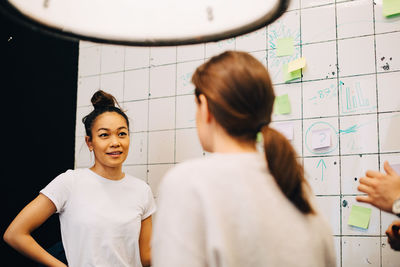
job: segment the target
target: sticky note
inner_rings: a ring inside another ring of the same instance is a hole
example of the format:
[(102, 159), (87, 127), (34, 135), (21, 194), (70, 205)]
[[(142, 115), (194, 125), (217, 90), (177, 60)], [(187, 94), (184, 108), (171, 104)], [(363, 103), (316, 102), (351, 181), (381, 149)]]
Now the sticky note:
[(319, 149), (329, 147), (331, 146), (331, 132), (329, 128), (323, 128), (325, 129), (321, 129), (312, 131), (312, 149)]
[(257, 133), (256, 142), (259, 143), (263, 141), (263, 134), (260, 132)]
[(399, 176), (400, 174), (400, 164), (389, 164), (394, 170)]
[(280, 114), (290, 114), (291, 112), (291, 106), (288, 94), (283, 94), (285, 95), (277, 96), (275, 99), (274, 107), (275, 111), (275, 113)]
[(288, 71), (288, 64), (284, 64), (282, 70), (284, 81), (287, 82), (297, 79), (301, 78), (301, 69), (295, 70), (297, 71), (289, 72)]
[(383, 15), (387, 17), (395, 15), (400, 14), (400, 1), (398, 0), (383, 0), (383, 4), (382, 9)]
[(303, 57), (302, 57), (288, 63), (288, 72), (291, 72), (304, 68), (306, 64), (306, 59)]
[(371, 208), (369, 208), (353, 205), (351, 209), (351, 210), (348, 221), (348, 225), (350, 225), (362, 228), (367, 229), (369, 225), (371, 213), (372, 212)]
[(293, 54), (294, 52), (294, 42), (293, 38), (290, 37), (288, 38), (277, 39), (276, 50), (276, 55), (279, 57), (284, 56), (288, 56)]
[(281, 133), (289, 140), (293, 140), (294, 134), (293, 128), (294, 129), (293, 123), (289, 123), (291, 122), (287, 123), (281, 123), (274, 125), (274, 128)]

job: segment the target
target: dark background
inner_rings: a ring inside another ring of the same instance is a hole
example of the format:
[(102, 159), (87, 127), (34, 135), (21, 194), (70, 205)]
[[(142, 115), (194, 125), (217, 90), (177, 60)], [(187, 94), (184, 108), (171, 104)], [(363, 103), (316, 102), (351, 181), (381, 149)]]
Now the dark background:
[[(0, 159), (1, 165), (0, 173), (2, 204), (0, 231), (2, 237), (5, 230), (9, 224), (22, 208), (37, 196), (40, 190), (59, 174), (74, 167), (74, 156), (77, 80), (78, 56), (78, 43), (59, 39), (30, 29), (20, 25), (0, 14), (0, 108), (2, 112), (0, 116), (1, 148), (2, 155)], [(58, 217), (54, 214), (49, 220), (34, 232), (32, 236), (46, 249), (61, 240)], [(1, 237), (0, 244), (1, 258), (0, 266), (27, 267), (38, 265), (15, 251), (4, 242)]]

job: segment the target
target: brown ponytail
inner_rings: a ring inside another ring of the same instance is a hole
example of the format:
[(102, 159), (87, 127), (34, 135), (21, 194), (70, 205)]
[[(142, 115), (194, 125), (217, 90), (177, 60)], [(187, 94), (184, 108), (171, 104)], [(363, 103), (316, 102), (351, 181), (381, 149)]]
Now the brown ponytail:
[(302, 166), (296, 161), (296, 153), (287, 139), (279, 132), (267, 127), (270, 122), (275, 95), (267, 70), (260, 62), (248, 53), (237, 51), (227, 51), (212, 58), (197, 68), (192, 77), (192, 81), (195, 86), (195, 94), (198, 99), (201, 94), (207, 98), (208, 108), (216, 120), (226, 131), (231, 136), (243, 142), (255, 144), (257, 133), (261, 128), (264, 136), (265, 152), (269, 169), (285, 196), (304, 214), (314, 213), (305, 191), (306, 182)]
[(296, 153), (293, 147), (287, 139), (279, 132), (269, 127), (264, 127), (262, 131), (264, 142), (264, 150), (270, 172), (273, 176), (282, 191), (286, 196), (301, 212), (306, 214), (311, 213), (315, 213), (308, 199), (304, 189), (308, 184), (304, 177), (304, 171), (302, 165), (296, 160)]

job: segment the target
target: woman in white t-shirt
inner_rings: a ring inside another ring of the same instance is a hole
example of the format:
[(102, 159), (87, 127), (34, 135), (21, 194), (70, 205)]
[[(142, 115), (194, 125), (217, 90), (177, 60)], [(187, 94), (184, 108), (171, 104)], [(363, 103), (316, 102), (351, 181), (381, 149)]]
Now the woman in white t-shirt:
[[(315, 207), (310, 189), (304, 177), (303, 169), (296, 158), (296, 153), (288, 140), (276, 131), (269, 127), (275, 96), (267, 70), (259, 61), (247, 53), (228, 51), (212, 58), (198, 68), (191, 79), (195, 87), (197, 132), (203, 149), (213, 153), (207, 157), (188, 161), (178, 165), (167, 173), (160, 184), (158, 198), (158, 209), (155, 218), (152, 246), (152, 262), (154, 267), (258, 267), (262, 266), (307, 267), (336, 267), (332, 236), (328, 223), (320, 216)], [(260, 131), (263, 137), (265, 155), (257, 151), (256, 138)]]
[(126, 115), (120, 108), (115, 106), (117, 102), (113, 96), (100, 90), (93, 95), (91, 101), (95, 109), (83, 119), (87, 136), (85, 138), (89, 150), (94, 152), (95, 164), (90, 168), (71, 170), (61, 174), (40, 191), (40, 194), (17, 215), (4, 234), (4, 238), (7, 243), (23, 254), (40, 263), (52, 267), (66, 265), (47, 252), (32, 238), (31, 232), (42, 224), (55, 212), (59, 213), (63, 246), (69, 266), (74, 267), (81, 267), (90, 266), (137, 267), (150, 265), (150, 243), (152, 228), (152, 215), (156, 209), (152, 193), (149, 187), (146, 183), (123, 172), (122, 165), (128, 154), (130, 140), (129, 131), (129, 122)]

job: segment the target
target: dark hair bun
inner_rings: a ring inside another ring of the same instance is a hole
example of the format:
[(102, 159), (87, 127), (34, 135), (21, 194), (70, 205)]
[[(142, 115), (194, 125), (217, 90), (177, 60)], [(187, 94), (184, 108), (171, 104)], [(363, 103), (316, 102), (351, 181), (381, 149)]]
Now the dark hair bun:
[(91, 102), (95, 109), (97, 109), (112, 106), (110, 107), (114, 107), (116, 102), (116, 101), (115, 97), (110, 94), (107, 93), (102, 90), (97, 90), (99, 91), (95, 92), (91, 99)]

